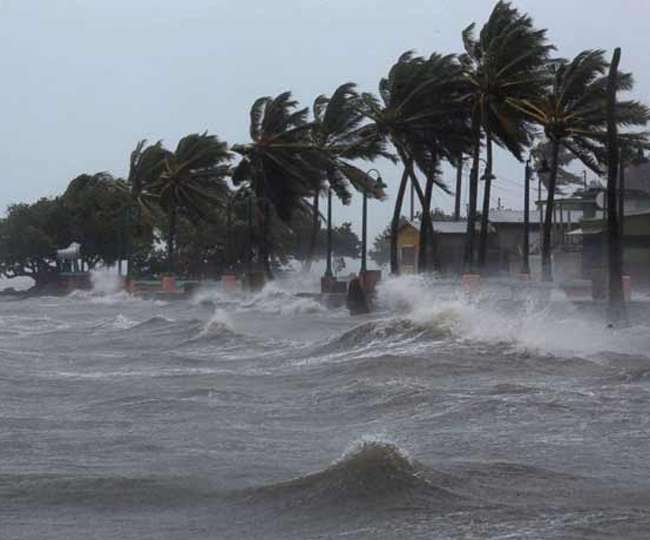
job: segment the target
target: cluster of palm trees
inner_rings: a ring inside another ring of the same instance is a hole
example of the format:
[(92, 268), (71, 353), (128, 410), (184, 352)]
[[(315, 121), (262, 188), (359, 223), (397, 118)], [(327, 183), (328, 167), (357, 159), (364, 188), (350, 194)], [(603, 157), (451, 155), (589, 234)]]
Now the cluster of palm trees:
[[(647, 147), (646, 134), (630, 132), (630, 128), (645, 125), (650, 117), (649, 109), (637, 101), (610, 99), (609, 127), (622, 131), (608, 141), (608, 82), (611, 92), (631, 90), (634, 81), (629, 73), (606, 73), (610, 67), (603, 50), (586, 50), (570, 60), (555, 57), (545, 29), (536, 29), (531, 18), (505, 1), (499, 1), (478, 33), (473, 23), (462, 32), (463, 53), (420, 57), (409, 51), (403, 54), (379, 83), (378, 95), (358, 91), (353, 83), (342, 84), (329, 96), (316, 97), (311, 111), (298, 105), (289, 92), (256, 100), (250, 111), (250, 141), (230, 147), (211, 134), (193, 134), (181, 140), (173, 152), (158, 144), (140, 143), (133, 154), (127, 186), (144, 211), (153, 204), (164, 210), (168, 220), (167, 250), (173, 272), (175, 222), (178, 212), (202, 217), (208, 205), (226, 205), (228, 196), (226, 177), (253, 201), (259, 233), (258, 262), (270, 275), (269, 223), (272, 218), (288, 224), (294, 211), (312, 214), (314, 231), (319, 230), (319, 196), (330, 190), (347, 204), (353, 189), (383, 199), (383, 190), (358, 163), (384, 157), (401, 165), (402, 175), (396, 191), (391, 230), (391, 272), (398, 274), (397, 234), (406, 190), (410, 182), (421, 205), (419, 269), (424, 272), (435, 268), (431, 207), (435, 189), (452, 192), (440, 175), (443, 161), (459, 169), (467, 159), (471, 162), (465, 257), (466, 272), (485, 270), (494, 145), (505, 149), (522, 163), (533, 146), (543, 140), (550, 150), (548, 186), (542, 245), (543, 277), (551, 280), (551, 236), (553, 209), (561, 153), (568, 153), (601, 175), (611, 161), (612, 149)], [(484, 186), (477, 243), (478, 185), (482, 179)], [(483, 175), (478, 170), (485, 154)], [(235, 154), (241, 159), (231, 167)]]

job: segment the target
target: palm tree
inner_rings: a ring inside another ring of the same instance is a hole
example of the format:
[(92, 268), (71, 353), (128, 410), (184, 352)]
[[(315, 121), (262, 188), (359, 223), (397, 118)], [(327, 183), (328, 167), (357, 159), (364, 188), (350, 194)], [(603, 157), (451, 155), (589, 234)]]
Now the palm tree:
[(234, 145), (232, 149), (242, 157), (234, 170), (232, 178), (235, 185), (247, 182), (256, 197), (258, 226), (260, 231), (259, 252), (261, 262), (268, 277), (272, 277), (269, 256), (269, 230), (272, 209), (282, 222), (289, 223), (292, 214), (296, 209), (304, 207), (303, 199), (314, 195), (322, 186), (322, 171), (328, 169), (329, 158), (312, 143), (310, 132), (312, 124), (307, 121), (308, 112), (307, 108), (297, 109), (298, 105), (289, 92), (285, 92), (275, 97), (262, 97), (255, 101), (250, 111), (250, 143)]
[(525, 116), (511, 105), (511, 101), (534, 98), (542, 93), (547, 83), (547, 73), (541, 69), (547, 61), (549, 53), (553, 48), (546, 40), (546, 30), (535, 30), (531, 17), (521, 14), (507, 2), (498, 1), (477, 40), (474, 34), (474, 23), (462, 31), (465, 53), (461, 58), (464, 65), (468, 88), (466, 102), (471, 112), (474, 135), (473, 164), (470, 182), (470, 204), (467, 227), (466, 266), (471, 269), (473, 259), (480, 148), (482, 134), (486, 142), (486, 166), (484, 176), (484, 193), (478, 254), (479, 269), (484, 269), (486, 260), (491, 184), (493, 177), (493, 142), (505, 148), (521, 162), (524, 149), (531, 143), (530, 127)]
[(422, 144), (414, 145), (416, 163), (425, 175), (426, 181), (420, 233), (418, 264), (420, 272), (426, 272), (435, 264), (432, 247), (433, 239), (433, 229), (431, 211), (433, 188), (437, 186), (447, 193), (451, 193), (444, 182), (439, 179), (439, 163), (444, 159), (451, 163), (455, 162), (458, 156), (469, 150), (471, 143), (471, 133), (468, 114), (461, 97), (466, 94), (466, 83), (463, 77), (462, 67), (455, 55), (442, 55), (434, 53), (427, 59), (426, 92), (423, 97), (422, 106), (426, 116), (421, 129)]
[(163, 168), (158, 176), (150, 179), (150, 182), (142, 186), (143, 193), (156, 199), (156, 203), (165, 214), (167, 219), (167, 236), (168, 270), (172, 275), (175, 270), (175, 244), (178, 213), (183, 213), (189, 220), (206, 219), (214, 205), (222, 206), (228, 194), (228, 187), (224, 180), (228, 174), (231, 155), (227, 148), (227, 144), (214, 135), (209, 135), (205, 132), (201, 134), (191, 134), (182, 138), (173, 152), (162, 149), (165, 155)]
[[(116, 179), (116, 186), (129, 195), (129, 203), (123, 208), (124, 218), (127, 223), (127, 229), (133, 232), (131, 225), (135, 224), (135, 236), (141, 236), (143, 225), (153, 228), (156, 211), (156, 197), (146, 189), (157, 180), (164, 170), (167, 152), (162, 146), (161, 140), (147, 147), (147, 141), (143, 139), (138, 142), (135, 148), (130, 155), (128, 179)], [(130, 234), (126, 241), (127, 247), (125, 247), (127, 263), (127, 272), (130, 272), (134, 239)]]
[[(394, 156), (387, 151), (384, 139), (378, 136), (374, 130), (363, 125), (365, 118), (359, 107), (359, 95), (356, 91), (354, 83), (346, 83), (339, 86), (330, 97), (322, 95), (315, 99), (312, 110), (313, 120), (311, 135), (314, 145), (329, 157), (329, 166), (324, 172), (328, 185), (338, 196), (344, 204), (349, 204), (351, 197), (348, 185), (371, 197), (380, 199), (384, 197), (383, 189), (361, 169), (352, 162), (356, 159), (372, 161), (378, 157), (384, 157), (394, 161)], [(315, 250), (320, 219), (319, 206), (320, 191), (316, 191), (313, 197), (313, 217), (310, 243), (307, 258), (308, 269)]]
[[(429, 108), (431, 97), (442, 83), (441, 78), (432, 72), (432, 66), (440, 62), (451, 65), (454, 61), (453, 56), (441, 57), (435, 56), (435, 60), (429, 61), (415, 55), (410, 51), (403, 54), (393, 66), (386, 77), (379, 82), (380, 101), (370, 93), (363, 93), (361, 97), (361, 105), (363, 113), (370, 121), (368, 129), (372, 129), (381, 137), (388, 139), (395, 149), (403, 165), (403, 171), (396, 197), (391, 227), (391, 273), (398, 274), (397, 236), (405, 190), (409, 178), (417, 193), (423, 208), (427, 208), (424, 194), (416, 176), (414, 166), (418, 166), (432, 183), (446, 190), (446, 185), (438, 179), (435, 173), (439, 156), (434, 154), (431, 144), (432, 137), (427, 131), (436, 132), (438, 126), (444, 119), (440, 110)], [(428, 234), (432, 237), (431, 222), (426, 210), (423, 214), (424, 227), (428, 227)]]
[[(552, 281), (551, 240), (553, 209), (560, 162), (560, 148), (564, 147), (586, 166), (597, 174), (601, 174), (601, 163), (607, 162), (605, 149), (607, 120), (606, 113), (606, 93), (608, 78), (605, 74), (608, 67), (603, 50), (587, 50), (580, 53), (571, 61), (559, 60), (551, 64), (552, 86), (545, 95), (533, 99), (511, 100), (510, 103), (542, 127), (551, 144), (551, 155), (542, 243), (542, 271), (544, 281)], [(615, 108), (615, 119), (618, 127), (645, 125), (649, 119), (648, 109), (641, 103), (630, 101), (617, 101)], [(616, 88), (623, 91), (630, 90), (634, 84), (630, 74), (622, 73), (617, 78)]]

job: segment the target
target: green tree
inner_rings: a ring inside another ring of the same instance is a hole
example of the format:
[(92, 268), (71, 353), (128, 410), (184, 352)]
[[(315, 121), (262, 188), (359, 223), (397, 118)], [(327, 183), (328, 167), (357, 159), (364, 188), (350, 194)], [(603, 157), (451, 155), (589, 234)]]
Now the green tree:
[[(379, 84), (380, 101), (370, 93), (362, 94), (361, 104), (363, 112), (370, 121), (369, 127), (376, 131), (377, 135), (390, 141), (402, 163), (403, 171), (396, 197), (391, 225), (391, 273), (398, 274), (397, 234), (406, 186), (410, 179), (424, 208), (426, 207), (425, 196), (415, 174), (415, 165), (426, 174), (427, 180), (446, 190), (445, 184), (436, 178), (436, 164), (439, 159), (442, 146), (433, 147), (431, 142), (437, 140), (435, 134), (441, 134), (446, 123), (446, 115), (455, 118), (450, 108), (444, 111), (439, 107), (431, 107), (432, 103), (439, 105), (446, 87), (457, 84), (457, 80), (447, 72), (455, 70), (455, 57), (434, 55), (429, 61), (408, 51), (402, 55)], [(425, 226), (431, 222), (425, 219)], [(443, 66), (447, 69), (435, 69)]]
[[(510, 102), (543, 128), (546, 136), (551, 144), (551, 154), (542, 242), (542, 271), (544, 281), (552, 281), (551, 236), (554, 201), (560, 165), (560, 148), (564, 148), (597, 174), (602, 173), (600, 163), (606, 160), (604, 146), (606, 139), (607, 116), (606, 111), (606, 91), (608, 79), (606, 75), (608, 64), (602, 50), (589, 50), (579, 53), (572, 61), (559, 60), (551, 65), (553, 82), (548, 93), (534, 99)], [(615, 104), (615, 120), (618, 126), (623, 128), (646, 124), (649, 118), (648, 109), (637, 101), (621, 100)], [(633, 86), (632, 75), (622, 72), (617, 78), (616, 90), (630, 90)]]
[(71, 181), (61, 199), (67, 212), (72, 239), (81, 245), (81, 257), (91, 270), (99, 263), (110, 266), (123, 257), (126, 240), (130, 233), (124, 211), (130, 203), (130, 196), (120, 188), (119, 183), (108, 173), (103, 172), (92, 175), (82, 174)]
[(32, 204), (25, 203), (12, 205), (8, 208), (6, 217), (0, 221), (0, 273), (7, 278), (22, 277), (29, 277), (33, 279), (37, 288), (45, 287), (58, 276), (56, 253), (57, 248), (67, 247), (72, 240), (69, 215), (60, 198), (52, 199), (43, 198)]
[(468, 85), (466, 102), (471, 113), (473, 136), (473, 162), (470, 179), (470, 189), (465, 258), (465, 266), (469, 271), (473, 267), (474, 255), (475, 225), (477, 206), (478, 176), (481, 139), (484, 134), (486, 143), (486, 166), (484, 176), (484, 196), (478, 254), (479, 268), (483, 269), (486, 261), (491, 185), (493, 177), (493, 141), (505, 148), (521, 162), (524, 148), (529, 146), (531, 141), (528, 117), (511, 105), (522, 100), (531, 100), (543, 94), (548, 82), (547, 72), (543, 69), (553, 48), (546, 40), (546, 30), (535, 29), (531, 17), (521, 14), (507, 2), (498, 1), (477, 39), (474, 34), (475, 24), (470, 25), (462, 33), (465, 50), (462, 60)]
[(255, 195), (257, 224), (260, 232), (258, 240), (260, 262), (268, 277), (272, 277), (269, 240), (272, 211), (283, 223), (289, 223), (295, 210), (305, 206), (304, 199), (311, 197), (322, 188), (322, 171), (327, 169), (329, 161), (326, 155), (312, 143), (310, 132), (312, 126), (307, 120), (308, 112), (306, 108), (298, 109), (298, 105), (287, 91), (274, 98), (262, 97), (255, 101), (250, 111), (250, 143), (233, 145), (233, 150), (242, 157), (234, 170), (232, 177), (234, 185), (246, 184)]
[(176, 234), (179, 213), (191, 220), (195, 221), (208, 218), (214, 206), (224, 207), (229, 190), (224, 178), (228, 175), (231, 155), (227, 148), (227, 144), (214, 135), (202, 134), (189, 134), (179, 141), (174, 152), (165, 150), (164, 167), (159, 171), (157, 161), (154, 169), (158, 174), (150, 178), (141, 188), (141, 193), (154, 200), (164, 213), (167, 220), (167, 239), (168, 273), (175, 273)]
[[(351, 197), (349, 186), (371, 197), (380, 199), (384, 197), (383, 189), (363, 170), (354, 164), (353, 160), (360, 159), (371, 161), (381, 156), (393, 160), (393, 156), (386, 150), (384, 138), (377, 135), (376, 131), (363, 125), (365, 118), (359, 107), (359, 96), (353, 83), (346, 83), (338, 87), (330, 97), (323, 95), (316, 98), (313, 105), (313, 123), (311, 134), (314, 145), (329, 157), (327, 170), (323, 171), (328, 187), (334, 191), (344, 204), (349, 204)], [(319, 202), (320, 192), (316, 192), (313, 197), (312, 212), (313, 217), (309, 249), (305, 267), (309, 268), (316, 246), (320, 222)]]

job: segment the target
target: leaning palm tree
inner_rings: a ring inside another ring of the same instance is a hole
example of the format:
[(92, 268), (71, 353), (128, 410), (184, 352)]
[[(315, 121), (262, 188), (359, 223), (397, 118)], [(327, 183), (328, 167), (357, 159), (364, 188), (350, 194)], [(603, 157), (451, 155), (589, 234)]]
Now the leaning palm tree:
[(135, 149), (130, 153), (129, 172), (126, 179), (116, 179), (116, 186), (128, 195), (129, 199), (122, 210), (129, 234), (125, 240), (125, 247), (127, 266), (127, 272), (130, 272), (132, 251), (134, 243), (133, 235), (137, 237), (142, 237), (145, 230), (150, 235), (155, 224), (157, 212), (156, 197), (148, 191), (147, 187), (152, 185), (163, 172), (168, 152), (163, 148), (161, 140), (148, 146), (147, 141), (143, 139), (138, 142)]
[(272, 210), (282, 222), (288, 223), (294, 211), (304, 206), (303, 199), (311, 196), (322, 188), (322, 171), (327, 169), (329, 162), (328, 156), (312, 143), (310, 132), (312, 126), (307, 120), (308, 112), (307, 108), (297, 109), (298, 105), (289, 91), (274, 97), (262, 97), (255, 101), (250, 111), (250, 143), (234, 145), (232, 150), (242, 156), (231, 177), (235, 186), (245, 182), (250, 187), (256, 198), (259, 235), (259, 255), (264, 269), (268, 277), (272, 277), (269, 255), (269, 233)]
[[(551, 244), (552, 221), (559, 166), (560, 147), (564, 147), (586, 166), (597, 174), (602, 174), (601, 163), (606, 161), (604, 146), (606, 139), (606, 92), (608, 78), (605, 74), (609, 65), (602, 50), (587, 50), (580, 53), (571, 61), (559, 60), (550, 65), (554, 82), (547, 94), (534, 99), (511, 101), (512, 105), (542, 127), (551, 144), (551, 154), (542, 242), (542, 271), (544, 281), (552, 281)], [(624, 128), (631, 126), (645, 125), (649, 119), (648, 109), (637, 101), (621, 100), (616, 103), (615, 119), (618, 126)], [(621, 73), (617, 78), (617, 90), (630, 90), (634, 84), (630, 74)], [(634, 138), (634, 134), (619, 136)]]
[[(569, 168), (572, 163), (575, 159), (574, 155), (564, 147), (560, 147), (558, 155), (558, 170), (556, 184), (556, 195), (562, 194), (565, 187), (577, 186), (584, 182), (584, 178), (580, 175), (573, 173)], [(551, 160), (552, 154), (552, 143), (546, 138), (540, 140), (531, 148), (530, 153), (532, 160), (532, 169), (546, 171)], [(549, 176), (545, 173), (540, 175), (540, 180), (547, 191)]]
[(547, 71), (541, 69), (547, 61), (549, 53), (553, 48), (546, 40), (546, 30), (535, 29), (531, 17), (521, 14), (507, 2), (498, 1), (477, 39), (474, 34), (475, 24), (470, 25), (463, 32), (465, 53), (461, 58), (464, 65), (468, 88), (466, 103), (471, 111), (474, 134), (472, 175), (470, 181), (470, 203), (467, 228), (466, 266), (471, 267), (473, 259), (480, 148), (482, 136), (485, 136), (486, 154), (486, 166), (484, 176), (484, 193), (478, 254), (479, 268), (484, 268), (486, 260), (488, 226), (493, 163), (493, 142), (505, 148), (521, 162), (524, 149), (530, 144), (531, 135), (526, 116), (510, 104), (511, 100), (533, 99), (542, 93), (548, 81)]
[(206, 219), (215, 205), (219, 206), (223, 205), (228, 193), (228, 188), (224, 179), (228, 174), (231, 155), (227, 148), (227, 144), (216, 137), (205, 132), (201, 134), (191, 134), (181, 139), (174, 151), (165, 150), (164, 166), (160, 174), (142, 187), (143, 192), (149, 197), (155, 198), (157, 204), (167, 217), (167, 238), (168, 270), (172, 275), (175, 270), (175, 245), (178, 214), (181, 213), (190, 220)]
[[(328, 186), (334, 191), (344, 204), (349, 204), (351, 197), (349, 186), (360, 192), (365, 193), (371, 197), (380, 199), (384, 197), (383, 189), (359, 167), (353, 161), (359, 159), (372, 161), (378, 157), (384, 157), (394, 161), (394, 156), (387, 151), (385, 141), (382, 137), (378, 137), (375, 131), (364, 125), (365, 118), (359, 108), (359, 95), (356, 91), (354, 83), (346, 83), (339, 86), (330, 97), (322, 95), (315, 99), (312, 110), (313, 120), (311, 135), (314, 145), (330, 158), (327, 169), (323, 171)], [(313, 196), (312, 212), (313, 216), (309, 250), (307, 256), (307, 268), (309, 268), (315, 249), (320, 220), (319, 203), (320, 191), (316, 191)]]
[(431, 209), (433, 189), (436, 185), (445, 192), (450, 193), (446, 185), (438, 176), (441, 161), (455, 162), (458, 156), (468, 151), (471, 145), (471, 132), (469, 118), (462, 98), (466, 94), (467, 86), (463, 76), (462, 66), (455, 55), (442, 55), (435, 53), (426, 60), (427, 70), (425, 83), (426, 91), (422, 100), (422, 109), (425, 114), (420, 131), (421, 144), (411, 145), (417, 165), (424, 173), (426, 180), (421, 223), (418, 262), (419, 272), (426, 272), (435, 266), (433, 243)]
[[(391, 273), (398, 274), (397, 236), (405, 191), (408, 181), (412, 182), (423, 208), (425, 207), (425, 196), (415, 174), (415, 164), (430, 177), (435, 185), (447, 190), (445, 184), (434, 174), (436, 160), (433, 156), (425, 133), (427, 129), (435, 128), (436, 122), (440, 121), (439, 111), (429, 111), (428, 101), (436, 85), (439, 81), (431, 76), (431, 65), (426, 59), (416, 56), (410, 51), (403, 54), (393, 66), (386, 77), (379, 82), (379, 92), (381, 101), (368, 92), (361, 95), (361, 110), (370, 122), (367, 129), (376, 131), (377, 136), (386, 138), (394, 147), (402, 163), (403, 171), (396, 197), (391, 225)], [(424, 223), (430, 225), (430, 221), (424, 217)], [(428, 233), (433, 236), (430, 228)]]

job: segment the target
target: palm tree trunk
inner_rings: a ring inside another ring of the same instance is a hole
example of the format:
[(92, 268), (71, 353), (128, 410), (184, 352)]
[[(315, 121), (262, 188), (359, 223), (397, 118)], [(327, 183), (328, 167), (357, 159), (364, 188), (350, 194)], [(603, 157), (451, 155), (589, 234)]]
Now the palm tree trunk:
[(409, 178), (409, 169), (406, 161), (404, 164), (404, 170), (400, 182), (395, 202), (393, 217), (391, 223), (390, 250), (390, 254), (391, 274), (395, 275), (399, 275), (398, 248), (398, 236), (401, 212), (406, 186)]
[(542, 280), (548, 282), (553, 282), (551, 252), (552, 248), (551, 243), (551, 235), (553, 224), (554, 197), (555, 193), (558, 171), (559, 140), (551, 139), (551, 157), (550, 172), (544, 222), (543, 227), (542, 252)]
[(625, 165), (623, 157), (624, 155), (622, 151), (620, 153), (619, 167), (618, 196), (618, 209), (619, 231), (621, 245), (624, 246), (624, 236), (625, 198)]
[(427, 182), (425, 188), (423, 208), (420, 230), (420, 241), (418, 259), (418, 269), (419, 273), (427, 273), (431, 268), (433, 249), (433, 226), (431, 216), (431, 204), (435, 175), (430, 171), (427, 177)]
[(489, 220), (490, 201), (493, 163), (492, 156), (492, 139), (490, 131), (486, 131), (486, 147), (487, 153), (483, 202), (483, 206), (481, 220), (481, 225), (478, 250), (478, 267), (481, 272), (485, 271), (487, 252), (487, 247)]
[(176, 207), (173, 205), (169, 212), (168, 219), (168, 239), (167, 243), (168, 255), (168, 271), (170, 275), (175, 275), (175, 244), (177, 220), (177, 216)]
[(470, 175), (469, 190), (469, 203), (467, 225), (465, 244), (464, 263), (465, 272), (470, 273), (474, 272), (474, 255), (475, 229), (477, 202), (479, 161), (480, 153), (480, 126), (475, 118), (473, 122), (474, 136), (475, 138), (473, 152), (473, 161)]
[(273, 277), (270, 262), (270, 239), (269, 235), (270, 229), (270, 206), (267, 198), (264, 196), (259, 199), (261, 207), (259, 213), (261, 221), (261, 235), (260, 256), (263, 269), (268, 279), (272, 281)]
[(623, 284), (623, 257), (617, 207), (617, 182), (619, 150), (616, 119), (615, 115), (617, 78), (621, 49), (616, 47), (610, 67), (607, 91), (607, 143), (608, 165), (607, 196), (608, 252), (609, 292), (608, 315), (611, 323), (619, 323), (625, 319), (625, 310)]
[(460, 154), (456, 168), (456, 183), (455, 202), (454, 217), (454, 221), (459, 221), (460, 219), (461, 204), (462, 192), (462, 184), (463, 162), (463, 156)]
[(310, 240), (306, 257), (305, 266), (306, 272), (311, 270), (312, 263), (316, 250), (318, 233), (320, 228), (319, 197), (319, 193), (317, 192), (314, 196), (312, 207), (312, 225), (310, 235)]

